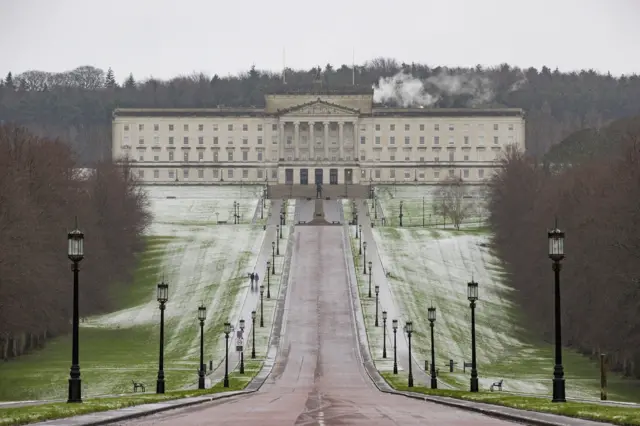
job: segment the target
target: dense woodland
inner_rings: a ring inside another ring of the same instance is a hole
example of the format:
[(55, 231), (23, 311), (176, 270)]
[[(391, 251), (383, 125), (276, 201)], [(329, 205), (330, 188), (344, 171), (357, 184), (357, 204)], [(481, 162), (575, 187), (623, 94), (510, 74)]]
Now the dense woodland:
[(589, 155), (584, 153), (565, 170), (549, 170), (522, 153), (512, 152), (504, 159), (505, 171), (495, 178), (491, 190), (490, 221), (495, 233), (495, 246), (499, 255), (505, 262), (520, 305), (529, 319), (528, 323), (544, 335), (547, 341), (553, 342), (553, 280), (552, 263), (548, 256), (547, 229), (551, 229), (557, 216), (559, 228), (566, 232), (565, 246), (566, 258), (563, 263), (561, 278), (564, 344), (591, 355), (607, 352), (614, 367), (629, 375), (640, 376), (640, 250), (640, 116), (617, 121), (599, 131), (584, 131), (569, 138), (570, 146), (581, 146), (579, 137), (587, 135), (586, 142), (594, 140), (606, 141), (607, 150), (595, 150)]
[(118, 283), (131, 283), (130, 275), (135, 266), (136, 255), (143, 247), (142, 232), (149, 220), (145, 197), (132, 180), (124, 178), (123, 172), (108, 162), (96, 164), (96, 172), (89, 176), (79, 173), (69, 145), (59, 141), (36, 137), (25, 129), (4, 124), (0, 129), (0, 357), (6, 360), (42, 345), (47, 338), (70, 331), (72, 303), (73, 276), (67, 256), (67, 234), (74, 226), (74, 216), (78, 218), (79, 227), (85, 234), (85, 258), (80, 265), (80, 316), (106, 311), (111, 305), (111, 295)]
[[(640, 75), (617, 77), (599, 74), (592, 70), (566, 73), (546, 67), (521, 69), (504, 64), (496, 67), (454, 68), (400, 63), (393, 59), (377, 58), (362, 65), (334, 67), (328, 63), (323, 69), (298, 70), (286, 69), (286, 88), (309, 88), (319, 77), (324, 89), (338, 89), (351, 86), (355, 70), (355, 81), (357, 85), (370, 87), (401, 72), (420, 79), (428, 93), (439, 98), (434, 107), (490, 106), (521, 107), (527, 112), (527, 151), (539, 159), (553, 145), (577, 130), (590, 127), (599, 128), (612, 120), (640, 113)], [(281, 74), (252, 69), (240, 75), (223, 77), (200, 74), (178, 77), (168, 81), (153, 79), (138, 81), (125, 70), (118, 70), (123, 83), (118, 83), (114, 71), (84, 66), (68, 72), (50, 73), (34, 70), (6, 76), (0, 88), (0, 121), (24, 124), (37, 134), (69, 140), (84, 165), (110, 157), (111, 113), (115, 107), (173, 107), (262, 106), (264, 92), (284, 88)], [(394, 100), (387, 99), (384, 103), (393, 104)]]

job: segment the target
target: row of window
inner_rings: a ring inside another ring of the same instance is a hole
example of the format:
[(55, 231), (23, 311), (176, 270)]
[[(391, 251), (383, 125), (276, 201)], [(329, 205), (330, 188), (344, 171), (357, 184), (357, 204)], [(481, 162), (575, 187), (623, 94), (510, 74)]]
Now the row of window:
[[(234, 131), (235, 128), (233, 122), (226, 125), (228, 131)], [(479, 130), (483, 131), (485, 128), (485, 123), (477, 123), (476, 126)], [(433, 123), (433, 131), (440, 131), (440, 123)], [(242, 131), (249, 131), (249, 124), (240, 124)], [(499, 131), (501, 126), (497, 123), (493, 123), (493, 131)], [(145, 124), (138, 124), (138, 131), (142, 132), (145, 131)], [(255, 129), (259, 132), (263, 131), (263, 124), (257, 124)], [(158, 132), (160, 129), (160, 124), (153, 124), (153, 131)], [(462, 127), (464, 131), (469, 131), (471, 124), (463, 124)], [(514, 124), (511, 123), (507, 124), (508, 131), (514, 131)], [(175, 124), (168, 124), (168, 131), (175, 131)], [(389, 124), (389, 131), (396, 131), (396, 124)], [(411, 131), (411, 124), (404, 124), (404, 131)], [(455, 124), (448, 124), (448, 131), (455, 131)], [(124, 124), (124, 132), (130, 132), (130, 124)], [(183, 131), (190, 131), (190, 125), (188, 124), (183, 124)], [(204, 130), (204, 124), (198, 124), (197, 127), (198, 131), (203, 132)], [(271, 124), (272, 131), (278, 131), (278, 124)], [(424, 124), (419, 124), (419, 131), (425, 131), (426, 125)], [(219, 125), (217, 124), (212, 124), (213, 131), (219, 131)], [(375, 124), (375, 131), (381, 131), (381, 124)], [(361, 131), (366, 131), (366, 126), (361, 126)]]

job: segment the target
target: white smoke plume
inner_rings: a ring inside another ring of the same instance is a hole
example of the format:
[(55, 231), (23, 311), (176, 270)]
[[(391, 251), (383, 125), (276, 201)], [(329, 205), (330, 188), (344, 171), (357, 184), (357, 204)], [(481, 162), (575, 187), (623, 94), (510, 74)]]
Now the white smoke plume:
[(467, 103), (471, 107), (488, 102), (494, 99), (494, 92), (493, 85), (489, 78), (475, 74), (452, 74), (445, 70), (440, 73), (430, 77), (423, 81), (402, 71), (391, 77), (379, 78), (378, 87), (374, 86), (374, 102), (381, 103), (392, 101), (404, 107), (416, 106), (427, 107), (436, 103), (442, 95), (468, 95), (472, 98)]

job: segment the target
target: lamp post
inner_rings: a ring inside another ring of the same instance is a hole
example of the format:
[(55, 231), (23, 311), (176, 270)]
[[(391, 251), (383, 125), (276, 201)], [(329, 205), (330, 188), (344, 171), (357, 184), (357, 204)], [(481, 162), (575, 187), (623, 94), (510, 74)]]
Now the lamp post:
[(284, 225), (284, 215), (281, 211), (280, 216), (280, 224), (283, 225)]
[(361, 225), (358, 225), (359, 229), (360, 238), (359, 239), (359, 255), (361, 255), (363, 254), (362, 247), (363, 247), (362, 234)]
[(280, 255), (279, 246), (279, 238), (277, 238), (276, 241), (276, 254), (279, 255)]
[(234, 214), (233, 212), (234, 218), (234, 224), (236, 224), (238, 223), (237, 208), (237, 204), (239, 204), (235, 201), (234, 200), (233, 206)]
[(272, 275), (275, 275), (275, 242), (272, 242), (272, 261), (271, 263), (272, 267)]
[[(267, 262), (267, 292), (266, 296), (269, 300), (271, 296), (270, 293), (270, 277), (268, 271), (269, 273), (269, 262)], [(264, 283), (264, 280), (263, 281)]]
[(254, 359), (256, 358), (255, 345), (255, 328), (256, 312), (254, 309), (251, 313), (252, 323), (252, 347), (251, 358)]
[[(244, 345), (242, 345), (242, 349), (240, 351), (240, 374), (244, 374)], [(243, 339), (244, 341), (244, 335), (243, 335), (245, 327), (245, 322), (244, 318), (239, 320), (239, 325)]]
[(472, 279), (468, 284), (468, 300), (470, 301), (471, 315), (471, 335), (472, 353), (470, 387), (470, 392), (478, 392), (479, 390), (478, 377), (476, 359), (476, 344), (475, 321), (475, 306), (478, 299), (478, 283)]
[(400, 204), (399, 221), (400, 227), (403, 227), (403, 202), (401, 199)]
[(379, 324), (378, 319), (379, 296), (379, 285), (375, 285), (375, 296), (376, 294), (375, 303), (375, 325), (377, 328)]
[(383, 311), (382, 310), (383, 328), (383, 349), (382, 358), (385, 359), (387, 358), (386, 347), (386, 328), (387, 314), (387, 310)]
[(393, 370), (393, 374), (398, 374), (397, 357), (397, 334), (398, 322), (397, 318), (392, 320), (393, 340), (393, 349), (394, 355)]
[(157, 285), (157, 300), (159, 303), (160, 315), (160, 338), (159, 361), (159, 368), (157, 377), (156, 392), (158, 394), (165, 394), (164, 367), (164, 317), (165, 305), (168, 300), (168, 285), (163, 281)]
[(554, 272), (555, 284), (555, 360), (553, 384), (553, 395), (552, 402), (566, 402), (565, 393), (565, 383), (562, 359), (561, 316), (560, 274), (561, 268), (561, 261), (565, 258), (564, 249), (564, 241), (565, 233), (557, 228), (557, 218), (555, 229), (548, 231), (549, 249), (549, 256), (553, 263), (552, 268)]
[(428, 310), (428, 319), (430, 324), (431, 344), (431, 366), (430, 370), (431, 382), (431, 389), (437, 389), (437, 383), (435, 363), (435, 358), (434, 335), (434, 324), (436, 320), (436, 308), (431, 306)]
[(79, 263), (83, 260), (84, 256), (83, 246), (84, 236), (83, 232), (77, 228), (77, 216), (76, 218), (75, 229), (68, 233), (68, 258), (72, 261), (73, 281), (73, 306), (72, 329), (72, 361), (70, 369), (70, 374), (68, 390), (68, 403), (82, 403), (81, 376), (79, 362)]
[(374, 196), (373, 204), (374, 206), (374, 219), (378, 219), (377, 212), (377, 197)]
[(282, 239), (283, 237), (283, 227), (285, 226), (280, 226), (279, 233), (279, 238)]
[(363, 274), (365, 275), (367, 274), (366, 265), (366, 254), (367, 242), (363, 242), (363, 250), (364, 248), (363, 257)]
[(263, 305), (264, 286), (265, 285), (260, 285), (260, 327), (264, 327)]
[(205, 389), (205, 385), (204, 356), (204, 332), (203, 330), (206, 317), (206, 306), (202, 305), (198, 307), (198, 319), (200, 323), (200, 329), (201, 333), (200, 338), (200, 367), (198, 373), (198, 389)]
[(224, 322), (225, 345), (225, 373), (223, 383), (223, 387), (229, 387), (228, 362), (229, 350), (229, 335), (231, 332), (231, 324), (228, 322)]
[(407, 321), (405, 325), (405, 329), (408, 337), (408, 355), (409, 357), (408, 362), (409, 366), (408, 375), (408, 387), (413, 387), (412, 363), (411, 346), (411, 338), (413, 330), (412, 327), (412, 321)]
[(372, 263), (370, 260), (368, 263), (369, 270), (368, 293), (368, 297), (371, 298), (372, 296), (371, 290), (372, 280), (372, 276), (371, 272), (372, 268)]

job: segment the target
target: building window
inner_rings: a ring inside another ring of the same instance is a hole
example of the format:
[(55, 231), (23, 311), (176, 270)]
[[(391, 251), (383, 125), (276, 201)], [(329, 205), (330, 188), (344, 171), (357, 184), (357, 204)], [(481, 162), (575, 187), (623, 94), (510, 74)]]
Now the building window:
[(139, 143), (140, 145), (144, 145), (144, 138), (142, 137), (139, 138)]
[(174, 137), (169, 137), (168, 140), (169, 145), (173, 145), (174, 143)]
[(479, 169), (478, 172), (478, 176), (480, 179), (484, 178), (484, 171), (483, 169)]
[(174, 161), (174, 153), (173, 151), (169, 151), (169, 161)]
[(479, 130), (484, 130), (484, 123), (479, 123), (478, 126)]
[(229, 151), (227, 152), (228, 156), (228, 161), (233, 161), (233, 151)]
[(214, 136), (213, 139), (213, 143), (214, 145), (218, 145), (218, 136)]
[(214, 151), (213, 156), (213, 160), (214, 162), (218, 162), (219, 161), (218, 158), (219, 156), (218, 151)]
[(455, 170), (453, 169), (449, 169), (448, 173), (450, 178), (453, 178), (455, 175)]
[(189, 169), (183, 169), (183, 177), (184, 179), (188, 179), (189, 177)]
[(395, 137), (393, 136), (392, 135), (389, 139), (389, 144), (391, 145), (395, 145)]
[(451, 137), (450, 135), (448, 143), (449, 145), (453, 145), (455, 143), (455, 139), (452, 135)]
[(434, 136), (434, 142), (433, 140), (434, 145), (439, 145), (439, 136)]
[(390, 131), (395, 131), (395, 124), (390, 124), (389, 129), (390, 127)]
[(154, 169), (153, 174), (154, 179), (158, 179), (159, 177), (159, 170), (155, 170)]
[(170, 179), (174, 179), (175, 175), (173, 170), (171, 170), (168, 172), (168, 176)]
[(278, 173), (277, 169), (272, 169), (272, 179), (277, 179), (278, 177)]
[(418, 161), (423, 162), (425, 161), (425, 157), (420, 157), (420, 160)]
[(420, 172), (418, 176), (419, 176), (419, 179), (423, 179), (425, 178), (425, 174), (424, 172)]
[(262, 145), (263, 141), (262, 137), (258, 137), (257, 139), (257, 143), (258, 145)]
[(390, 178), (394, 178), (395, 180), (395, 169), (391, 169), (389, 173), (390, 173)]
[(378, 131), (380, 131), (380, 124), (376, 124), (375, 126), (375, 130)]
[(498, 136), (494, 136), (493, 141), (493, 143), (497, 145), (498, 143), (499, 145), (499, 138)]
[(139, 161), (144, 161), (144, 155), (142, 154), (140, 154), (138, 160)]
[(361, 136), (360, 139), (360, 143), (362, 144), (366, 144), (366, 138), (365, 136)]
[(453, 162), (451, 161), (454, 161), (454, 152), (450, 152), (448, 153), (449, 161)]
[(242, 130), (244, 131), (248, 131), (248, 124), (243, 124), (242, 126)]
[(469, 156), (468, 155), (464, 155), (464, 161), (469, 161)]
[(411, 177), (410, 175), (410, 171), (405, 171), (404, 173), (404, 177), (405, 179), (409, 179)]
[(449, 124), (449, 131), (454, 131), (454, 124)]
[(154, 136), (154, 145), (159, 145), (160, 141), (160, 140), (159, 136)]
[(199, 179), (203, 179), (204, 177), (204, 169), (198, 169), (198, 177)]
[(435, 156), (434, 158), (434, 162), (438, 162), (440, 161), (439, 156)]
[(277, 124), (272, 124), (272, 131), (274, 131), (274, 132), (278, 130), (277, 128)]
[(233, 124), (228, 124), (228, 131), (233, 131)]
[(233, 143), (233, 136), (229, 136), (228, 139), (228, 145), (232, 145)]
[(511, 131), (515, 130), (514, 129), (514, 125), (513, 124), (509, 124), (508, 126), (508, 130)]
[(247, 169), (243, 169), (242, 174), (243, 179), (247, 179), (248, 177), (248, 171)]
[(201, 161), (205, 158), (203, 158), (204, 156), (204, 152), (200, 151), (198, 153), (198, 160)]
[(292, 143), (292, 138), (293, 137), (289, 136), (287, 138), (287, 145), (291, 145)]
[(174, 130), (174, 126), (173, 124), (169, 124), (168, 129), (169, 127), (169, 131), (173, 131)]
[(464, 144), (467, 145), (469, 144), (469, 136), (464, 136)]
[(484, 145), (484, 135), (480, 135), (479, 137), (478, 135), (478, 144), (480, 145)]
[(199, 124), (198, 127), (198, 131), (202, 131), (204, 130), (204, 126), (203, 124)]
[(198, 139), (198, 144), (203, 145), (204, 143), (204, 138), (203, 136), (199, 136)]
[(262, 161), (263, 159), (263, 155), (262, 151), (260, 151), (257, 153), (257, 157), (258, 161)]
[(439, 124), (434, 124), (434, 131), (439, 131)]
[(243, 151), (242, 154), (242, 160), (244, 161), (248, 161), (248, 153), (247, 151)]
[(189, 131), (189, 126), (188, 124), (184, 124), (183, 127), (184, 131)]
[(425, 138), (424, 136), (420, 136), (419, 139), (419, 143), (422, 145), (426, 144), (425, 143)]
[(184, 145), (188, 145), (189, 143), (189, 137), (184, 137), (183, 139), (183, 143)]
[(434, 179), (438, 179), (440, 174), (440, 172), (438, 171), (434, 171)]
[(360, 157), (360, 161), (365, 161), (366, 159), (366, 154), (363, 150), (363, 152), (361, 152)]
[(395, 161), (395, 155), (390, 155), (390, 161)]
[(144, 131), (144, 124), (140, 124), (138, 125), (139, 131)]
[(499, 129), (499, 124), (494, 124), (493, 127), (494, 131), (498, 131)]
[(405, 145), (409, 145), (410, 143), (410, 137), (408, 136), (407, 135), (404, 139), (404, 141)]
[(244, 145), (248, 145), (248, 138), (244, 137), (243, 136), (242, 143)]
[(375, 139), (375, 143), (376, 145), (380, 145), (381, 143), (381, 138), (380, 136), (376, 136)]
[(228, 169), (227, 172), (228, 178), (233, 178), (233, 169)]
[(379, 179), (381, 175), (380, 170), (381, 169), (376, 169), (374, 173), (375, 173), (375, 178), (378, 179)]
[(183, 161), (188, 162), (189, 160), (189, 155), (188, 151), (185, 151), (183, 154)]
[(138, 170), (138, 177), (140, 178), (144, 178), (144, 170)]
[(405, 155), (405, 161), (410, 161), (410, 157), (407, 155)]
[(213, 177), (214, 179), (218, 179), (219, 175), (219, 170), (217, 169), (213, 169)]
[(130, 125), (126, 124), (124, 126), (124, 131), (127, 132), (129, 131), (129, 126)]
[(410, 124), (405, 124), (405, 131), (410, 131)]
[(425, 125), (424, 124), (420, 124), (419, 126), (419, 130), (422, 131), (426, 130), (425, 129)]
[(262, 169), (258, 169), (257, 172), (257, 179), (263, 179), (263, 171)]
[(258, 124), (257, 127), (257, 131), (261, 132), (262, 130), (263, 132), (263, 126), (262, 124)]
[(159, 131), (159, 124), (154, 124), (154, 131), (157, 131), (155, 132)]
[(213, 126), (212, 127), (214, 132), (217, 132), (218, 130), (218, 124), (213, 124)]
[(465, 169), (464, 171), (463, 169), (463, 176), (464, 178), (468, 178), (469, 176), (469, 170)]
[(277, 136), (273, 136), (272, 139), (272, 144), (276, 144), (277, 146), (278, 142), (278, 138)]

